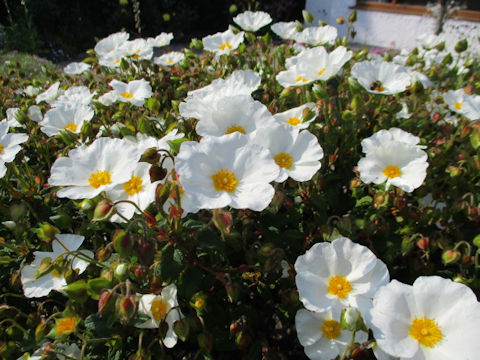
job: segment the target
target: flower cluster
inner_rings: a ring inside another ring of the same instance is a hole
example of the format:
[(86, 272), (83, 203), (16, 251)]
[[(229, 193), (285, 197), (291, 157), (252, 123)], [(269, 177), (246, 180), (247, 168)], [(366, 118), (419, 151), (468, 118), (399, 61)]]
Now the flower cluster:
[[(83, 61), (30, 80), (19, 65), (8, 64), (8, 78), (0, 74), (0, 267), (0, 358), (216, 359), (221, 357), (276, 359), (475, 359), (479, 350), (474, 337), (479, 330), (479, 283), (480, 159), (480, 63), (464, 41), (453, 46), (434, 36), (420, 37), (418, 48), (383, 53), (348, 47), (354, 33), (355, 15), (349, 18), (345, 37), (333, 25), (305, 26), (298, 22), (277, 22), (266, 12), (248, 11), (235, 15), (227, 31), (192, 40), (189, 48), (169, 51), (173, 34), (164, 33), (152, 38), (134, 38), (122, 31), (100, 40)], [(313, 16), (304, 12), (307, 25)]]

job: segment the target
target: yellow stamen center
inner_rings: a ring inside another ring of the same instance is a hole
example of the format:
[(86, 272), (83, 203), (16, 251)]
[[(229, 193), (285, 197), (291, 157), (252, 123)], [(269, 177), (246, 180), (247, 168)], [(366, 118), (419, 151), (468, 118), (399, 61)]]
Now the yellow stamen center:
[(295, 117), (291, 117), (290, 119), (289, 117), (288, 123), (293, 126), (299, 125), (301, 122), (301, 120), (299, 118)]
[(133, 93), (129, 92), (124, 92), (119, 95), (125, 98), (132, 98), (134, 96)]
[(231, 50), (232, 49), (232, 45), (228, 42), (224, 42), (226, 43), (222, 43), (220, 46), (220, 50), (222, 50), (222, 51), (228, 48), (228, 50)]
[(329, 279), (328, 288), (328, 293), (329, 293), (338, 297), (342, 299), (345, 299), (352, 289), (352, 287), (350, 283), (345, 277), (341, 276), (334, 276)]
[(4, 150), (4, 147), (1, 143), (0, 145), (0, 154), (2, 154)]
[(138, 55), (133, 55), (132, 57), (133, 59), (137, 59), (141, 57)]
[(97, 188), (103, 185), (107, 185), (111, 183), (111, 176), (110, 172), (106, 171), (97, 170), (96, 172), (92, 173), (89, 179), (88, 180), (89, 184), (94, 188)]
[(326, 68), (325, 67), (323, 68), (318, 72), (318, 76), (320, 76), (325, 72)]
[(246, 134), (246, 132), (244, 128), (241, 126), (235, 125), (230, 127), (226, 130), (225, 134), (230, 134), (235, 132), (239, 132), (243, 134)]
[(432, 347), (442, 340), (443, 335), (438, 325), (434, 319), (429, 319), (424, 317), (422, 318), (415, 318), (412, 322), (410, 326), (409, 335), (418, 341), (422, 345), (426, 347)]
[(77, 130), (77, 126), (74, 122), (70, 123), (65, 126), (64, 127), (65, 130), (69, 130), (73, 132), (76, 132)]
[(341, 330), (340, 323), (334, 320), (326, 320), (322, 325), (322, 332), (325, 337), (331, 340), (340, 337), (341, 333)]
[(285, 153), (280, 153), (274, 156), (274, 160), (279, 167), (288, 169), (291, 168), (291, 167), (293, 163), (293, 159), (289, 154)]
[(401, 174), (402, 174), (400, 169), (398, 166), (390, 165), (384, 169), (384, 175), (388, 178), (395, 178), (401, 176)]
[(75, 330), (76, 322), (74, 317), (67, 317), (61, 319), (57, 321), (56, 325), (57, 329), (57, 334), (69, 334), (73, 332)]
[(115, 60), (113, 64), (116, 65), (118, 65), (120, 62), (120, 60)]
[(457, 110), (461, 110), (463, 103), (457, 103), (456, 102), (455, 107)]
[(296, 82), (306, 82), (309, 81), (305, 78), (301, 76), (299, 76), (296, 78)]
[(162, 300), (163, 299), (157, 298), (152, 301), (151, 308), (152, 317), (157, 321), (157, 322), (161, 320), (166, 316), (167, 312), (167, 303)]
[(142, 179), (136, 176), (132, 176), (131, 179), (124, 184), (123, 187), (126, 193), (130, 196), (139, 193), (142, 189)]
[(218, 191), (222, 191), (233, 192), (238, 184), (238, 180), (233, 172), (232, 172), (227, 169), (223, 169), (215, 173), (212, 177), (214, 188)]
[(173, 60), (169, 60), (165, 63), (169, 64), (173, 64), (175, 62)]

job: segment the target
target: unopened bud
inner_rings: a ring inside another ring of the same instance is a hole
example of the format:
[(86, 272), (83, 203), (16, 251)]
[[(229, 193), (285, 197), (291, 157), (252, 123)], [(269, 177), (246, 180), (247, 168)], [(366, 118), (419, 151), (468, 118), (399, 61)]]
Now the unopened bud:
[(98, 310), (97, 315), (102, 316), (112, 311), (113, 310), (116, 298), (116, 295), (109, 290), (104, 290), (100, 295), (100, 297), (98, 301)]
[(140, 159), (141, 162), (146, 162), (152, 164), (153, 164), (157, 163), (160, 159), (161, 155), (158, 152), (157, 148), (153, 147), (146, 150), (145, 150)]
[(95, 208), (93, 216), (92, 221), (96, 222), (99, 221), (105, 221), (109, 219), (115, 212), (115, 208), (110, 200), (106, 199), (101, 199), (97, 204)]
[(117, 229), (112, 236), (112, 241), (114, 249), (121, 257), (125, 258), (130, 256), (134, 245), (134, 241), (130, 235), (126, 231), (122, 229)]
[(458, 53), (464, 52), (468, 47), (468, 43), (467, 39), (463, 39), (463, 40), (458, 41), (456, 45), (455, 46), (455, 51)]
[(349, 20), (350, 23), (355, 23), (357, 20), (357, 11), (353, 11), (349, 16), (348, 20)]
[(227, 210), (217, 209), (213, 211), (212, 221), (217, 228), (222, 234), (223, 235), (227, 235), (230, 233), (230, 229), (233, 223), (233, 221), (232, 214)]
[(340, 25), (343, 25), (345, 22), (345, 18), (343, 17), (337, 17), (336, 19), (336, 23)]
[(162, 180), (166, 177), (167, 173), (167, 170), (161, 166), (156, 165), (152, 165), (150, 168), (149, 172), (150, 178), (151, 183)]
[(302, 9), (302, 15), (304, 20), (306, 24), (312, 24), (313, 20), (314, 22), (314, 17), (311, 12), (307, 11), (309, 10), (304, 9), (303, 11)]
[(442, 254), (442, 262), (446, 265), (454, 264), (460, 260), (461, 258), (461, 253), (458, 251), (451, 249), (449, 250), (445, 250)]
[(60, 233), (60, 230), (56, 227), (46, 222), (42, 222), (44, 223), (40, 223), (39, 227), (33, 230), (36, 233), (38, 238), (43, 241), (49, 243), (55, 238), (56, 234)]
[(126, 296), (122, 295), (117, 297), (115, 309), (116, 313), (119, 320), (122, 325), (127, 325), (136, 313), (137, 307), (137, 301), (136, 296)]

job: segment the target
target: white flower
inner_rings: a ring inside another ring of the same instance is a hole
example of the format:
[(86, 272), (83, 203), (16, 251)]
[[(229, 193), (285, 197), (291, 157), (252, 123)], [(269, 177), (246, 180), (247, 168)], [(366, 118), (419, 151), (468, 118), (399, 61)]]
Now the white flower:
[(330, 243), (326, 242), (314, 244), (304, 255), (298, 257), (295, 263), (296, 281), (300, 299), (305, 307), (310, 311), (323, 312), (332, 309), (341, 309), (349, 306), (358, 309), (367, 324), (369, 319), (368, 315), (371, 307), (373, 297), (378, 288), (388, 283), (389, 277), (386, 265), (373, 254), (367, 247), (354, 243), (349, 238), (341, 237)]
[(443, 41), (441, 37), (437, 35), (433, 34), (423, 34), (419, 36), (415, 39), (426, 49), (432, 49)]
[(373, 183), (380, 184), (386, 181), (386, 189), (393, 185), (407, 192), (411, 192), (415, 189), (421, 186), (426, 176), (426, 170), (428, 166), (427, 159), (427, 153), (420, 149), (419, 145), (414, 145), (401, 141), (391, 140), (389, 141), (373, 142), (373, 144), (364, 146), (364, 142), (362, 145), (367, 155), (358, 162), (358, 169), (360, 173), (360, 179), (367, 184)]
[(424, 74), (417, 71), (410, 71), (410, 72), (412, 79), (412, 84), (416, 82), (417, 81), (419, 81), (425, 89), (432, 86), (433, 84), (428, 77)]
[(251, 70), (237, 70), (225, 79), (216, 79), (209, 85), (199, 89), (188, 92), (184, 102), (179, 105), (180, 114), (185, 118), (200, 118), (205, 111), (208, 111), (212, 103), (220, 100), (220, 98), (238, 95), (250, 95), (260, 84), (261, 80), (258, 74)]
[(45, 115), (43, 119), (39, 124), (41, 127), (42, 132), (51, 137), (57, 135), (62, 131), (68, 130), (74, 133), (79, 133), (85, 121), (90, 121), (94, 115), (94, 110), (87, 106), (80, 104), (74, 107), (63, 107), (63, 106), (50, 109)]
[[(340, 310), (335, 308), (322, 312), (313, 312), (303, 309), (298, 310), (295, 319), (295, 325), (298, 337), (301, 344), (304, 348), (305, 354), (312, 360), (324, 360), (333, 359), (342, 354), (347, 346), (350, 342), (352, 336), (352, 332), (341, 328), (340, 319)], [(368, 339), (368, 334), (362, 331), (358, 331), (355, 335), (355, 342), (362, 343)]]
[(124, 140), (107, 138), (100, 138), (88, 146), (83, 145), (70, 151), (68, 157), (60, 157), (54, 163), (51, 169), (51, 175), (49, 179), (49, 185), (66, 187), (57, 191), (57, 197), (66, 197), (72, 199), (79, 199), (92, 198), (104, 191), (110, 190), (117, 185), (127, 182), (131, 177), (139, 159), (140, 155), (137, 149)]
[(379, 347), (388, 354), (404, 360), (437, 360), (441, 359), (470, 360), (477, 359), (480, 352), (480, 343), (477, 338), (480, 331), (480, 306), (473, 291), (465, 285), (436, 276), (421, 276), (415, 280), (412, 286), (401, 283), (395, 280), (379, 290), (375, 296), (371, 312), (373, 333)]
[(204, 49), (213, 52), (218, 56), (225, 54), (229, 54), (233, 50), (237, 49), (238, 46), (243, 42), (244, 38), (244, 32), (240, 32), (235, 34), (229, 29), (221, 33), (219, 32), (215, 34), (207, 36), (202, 39), (204, 47)]
[(197, 110), (197, 117), (199, 120), (196, 126), (196, 133), (202, 136), (220, 136), (237, 132), (244, 134), (248, 134), (261, 127), (267, 127), (274, 123), (273, 117), (265, 105), (260, 102), (255, 100), (249, 95), (236, 95), (238, 96), (223, 97)]
[[(277, 114), (273, 115), (274, 119), (278, 122), (295, 128), (300, 130), (302, 129), (306, 129), (309, 125), (318, 115), (318, 110), (315, 103), (308, 103), (288, 110)], [(307, 121), (304, 120), (309, 114), (312, 118)], [(312, 112), (314, 116), (311, 116)]]
[(269, 183), (277, 178), (279, 171), (268, 150), (256, 144), (249, 144), (247, 137), (237, 133), (218, 137), (205, 137), (199, 142), (183, 142), (176, 158), (175, 170), (179, 174), (181, 186), (191, 195), (194, 202), (199, 208), (213, 209), (228, 206), (241, 209), (248, 208), (259, 212), (268, 206), (274, 195), (274, 189)]
[(129, 82), (128, 84), (117, 80), (112, 80), (109, 84), (113, 89), (114, 94), (116, 95), (116, 100), (123, 102), (128, 102), (136, 106), (143, 106), (144, 102), (144, 99), (149, 98), (153, 95), (151, 86), (146, 80), (142, 79), (140, 80), (134, 80)]
[(99, 59), (99, 64), (103, 66), (105, 66), (111, 69), (118, 69), (120, 66), (121, 62), (124, 57), (126, 57), (125, 49), (121, 48), (122, 49), (117, 49), (111, 52), (107, 55), (103, 56)]
[(255, 32), (261, 28), (269, 24), (273, 20), (268, 13), (261, 11), (251, 12), (253, 11), (246, 11), (240, 14), (239, 14), (233, 18), (233, 21), (243, 29), (242, 30)]
[[(178, 206), (177, 197), (176, 195), (180, 195), (179, 203), (181, 207), (182, 212), (181, 213), (181, 218), (184, 218), (187, 214), (192, 213), (196, 213), (201, 209), (195, 204), (191, 195), (184, 190), (177, 178), (177, 181), (171, 181), (172, 187), (173, 187), (168, 200), (165, 203), (163, 208), (166, 213), (170, 214), (171, 209)], [(178, 194), (177, 191), (176, 187), (178, 187)]]
[(159, 47), (168, 46), (173, 38), (174, 38), (173, 33), (168, 33), (162, 32), (154, 38), (147, 38), (147, 42), (149, 46), (154, 47)]
[(181, 52), (173, 51), (175, 52), (169, 52), (164, 54), (159, 57), (154, 58), (153, 62), (158, 65), (168, 66), (172, 66), (176, 64), (185, 59), (185, 55)]
[(334, 26), (327, 25), (323, 26), (314, 26), (305, 28), (302, 32), (297, 34), (295, 40), (299, 42), (305, 43), (311, 45), (332, 44), (338, 36), (338, 30)]
[(115, 91), (111, 91), (102, 95), (95, 100), (101, 103), (101, 104), (105, 106), (109, 106), (113, 104), (116, 100), (117, 102), (118, 97), (117, 93)]
[(370, 93), (379, 94), (390, 95), (402, 92), (411, 84), (411, 75), (407, 68), (389, 62), (381, 61), (365, 61), (354, 64), (351, 71), (352, 76)]
[(465, 108), (465, 112), (464, 116), (471, 120), (476, 120), (480, 119), (480, 95), (471, 95), (466, 99)]
[(301, 86), (317, 80), (327, 80), (338, 73), (343, 66), (352, 57), (352, 52), (347, 50), (344, 46), (340, 46), (328, 54), (324, 47), (316, 47), (311, 49), (307, 49), (295, 56), (286, 60), (286, 64), (287, 70), (279, 73), (276, 78), (279, 83), (284, 87), (293, 86)]
[(168, 329), (164, 339), (162, 339), (163, 343), (167, 348), (171, 348), (175, 346), (177, 342), (177, 336), (173, 329), (174, 322), (179, 320), (184, 317), (179, 308), (179, 305), (177, 299), (177, 289), (175, 284), (170, 284), (162, 289), (161, 295), (147, 294), (149, 295), (142, 295), (139, 301), (139, 312), (147, 315), (151, 318), (144, 323), (135, 326), (139, 328), (158, 328), (162, 322), (166, 322), (168, 325)]
[(16, 155), (21, 149), (20, 144), (28, 140), (28, 135), (24, 134), (16, 133), (12, 133), (8, 134), (9, 126), (7, 122), (3, 121), (0, 124), (0, 178), (5, 176), (7, 169), (5, 164), (13, 161)]
[(150, 60), (153, 55), (153, 48), (148, 43), (145, 39), (141, 38), (129, 41), (125, 41), (121, 46), (119, 50), (128, 56), (136, 60)]
[(471, 120), (476, 120), (480, 118), (480, 95), (467, 95), (462, 88), (457, 90), (449, 90), (447, 93), (443, 94), (443, 99), (449, 107), (449, 109), (470, 119)]
[[(141, 210), (145, 210), (155, 199), (155, 191), (159, 181), (151, 183), (149, 171), (152, 165), (144, 162), (139, 162), (129, 180), (122, 184), (119, 184), (107, 192), (108, 198), (115, 202), (121, 200), (127, 200), (136, 204)], [(137, 208), (133, 205), (128, 203), (121, 203), (114, 205), (117, 212), (125, 218), (130, 219), (132, 218), (134, 214), (139, 212)], [(110, 221), (115, 222), (122, 222), (126, 221), (120, 216), (115, 214), (111, 217)]]
[(93, 97), (95, 96), (96, 92), (91, 93), (87, 86), (75, 86), (63, 91), (65, 92), (56, 99), (49, 103), (53, 107), (63, 107), (67, 106), (70, 107), (74, 107), (78, 105), (89, 105), (92, 101)]
[(40, 88), (32, 86), (33, 85), (28, 85), (23, 91), (24, 94), (30, 97), (32, 97), (38, 94), (40, 90)]
[(367, 154), (371, 152), (375, 152), (377, 148), (383, 145), (387, 146), (393, 142), (397, 142), (396, 141), (411, 145), (417, 145), (417, 147), (422, 149), (427, 147), (422, 145), (418, 145), (420, 138), (401, 129), (397, 128), (392, 128), (388, 129), (383, 129), (378, 131), (372, 135), (368, 138), (362, 140), (361, 144), (362, 146), (362, 151)]
[(321, 167), (320, 159), (323, 158), (323, 151), (316, 137), (306, 129), (300, 132), (292, 127), (281, 124), (276, 125), (259, 129), (251, 135), (251, 141), (262, 146), (270, 151), (271, 156), (279, 168), (279, 176), (273, 181), (278, 182), (283, 182), (289, 177), (297, 181), (309, 181), (313, 176)]
[(6, 118), (1, 121), (3, 122), (7, 122), (9, 127), (19, 127), (22, 125), (18, 122), (17, 117), (19, 115), (20, 109), (16, 107), (14, 108), (8, 108), (6, 111)]
[(401, 102), (402, 106), (401, 112), (400, 110), (395, 116), (398, 119), (407, 119), (411, 117), (412, 115), (413, 114), (409, 113), (408, 107), (406, 102)]
[(294, 21), (290, 22), (278, 22), (272, 25), (271, 26), (272, 31), (276, 34), (281, 38), (287, 40), (292, 40), (294, 39), (298, 36), (297, 25)]
[(129, 34), (124, 32), (119, 32), (110, 35), (107, 37), (99, 41), (94, 48), (95, 52), (99, 57), (103, 57), (108, 55), (119, 49), (129, 38)]
[(32, 121), (38, 122), (42, 121), (43, 117), (43, 115), (39, 107), (35, 105), (33, 105), (28, 108), (28, 115)]
[(83, 62), (73, 62), (64, 67), (63, 71), (68, 74), (71, 75), (78, 75), (90, 69), (91, 67), (90, 65)]
[[(87, 267), (90, 263), (82, 259), (81, 256), (93, 258), (93, 253), (88, 250), (82, 250), (80, 254), (70, 254), (78, 249), (84, 240), (83, 236), (68, 234), (57, 234), (55, 239), (52, 242), (52, 252), (38, 251), (34, 251), (35, 259), (31, 264), (25, 266), (21, 271), (21, 279), (23, 286), (25, 297), (42, 297), (48, 295), (51, 290), (62, 290), (67, 284), (65, 278), (59, 270), (63, 271), (69, 268), (73, 269), (77, 269), (80, 275)], [(55, 264), (55, 260), (61, 257), (67, 261), (71, 260), (71, 264), (65, 269), (57, 269), (54, 265), (54, 269), (44, 274), (38, 273), (42, 264), (44, 268), (47, 263)]]
[(44, 101), (50, 104), (51, 103), (60, 95), (63, 94), (63, 90), (59, 89), (60, 83), (56, 82), (50, 86), (47, 90), (40, 94), (36, 96), (36, 102), (37, 104), (43, 101)]

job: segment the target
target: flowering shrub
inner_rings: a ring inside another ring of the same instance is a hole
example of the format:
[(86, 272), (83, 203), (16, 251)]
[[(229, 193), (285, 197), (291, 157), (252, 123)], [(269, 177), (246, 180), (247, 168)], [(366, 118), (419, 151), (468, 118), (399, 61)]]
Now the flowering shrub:
[(303, 31), (298, 23), (277, 23), (261, 37), (253, 33), (271, 22), (267, 13), (248, 13), (234, 19), (238, 26), (191, 43), (190, 49), (153, 58), (153, 47), (167, 47), (173, 36), (163, 33), (155, 38), (130, 40), (128, 33), (116, 33), (100, 41), (83, 62), (68, 65), (62, 74), (47, 71), (44, 83), (22, 77), (0, 77), (2, 121), (0, 125), (0, 259), (2, 291), (0, 295), (0, 355), (6, 359), (217, 359), (229, 356), (235, 359), (474, 359), (480, 348), (474, 337), (480, 329), (479, 283), (480, 159), (480, 62), (462, 40), (450, 54), (440, 39), (435, 46), (381, 56), (346, 48), (355, 16), (350, 17), (348, 36), (339, 39), (331, 27), (308, 27)]

